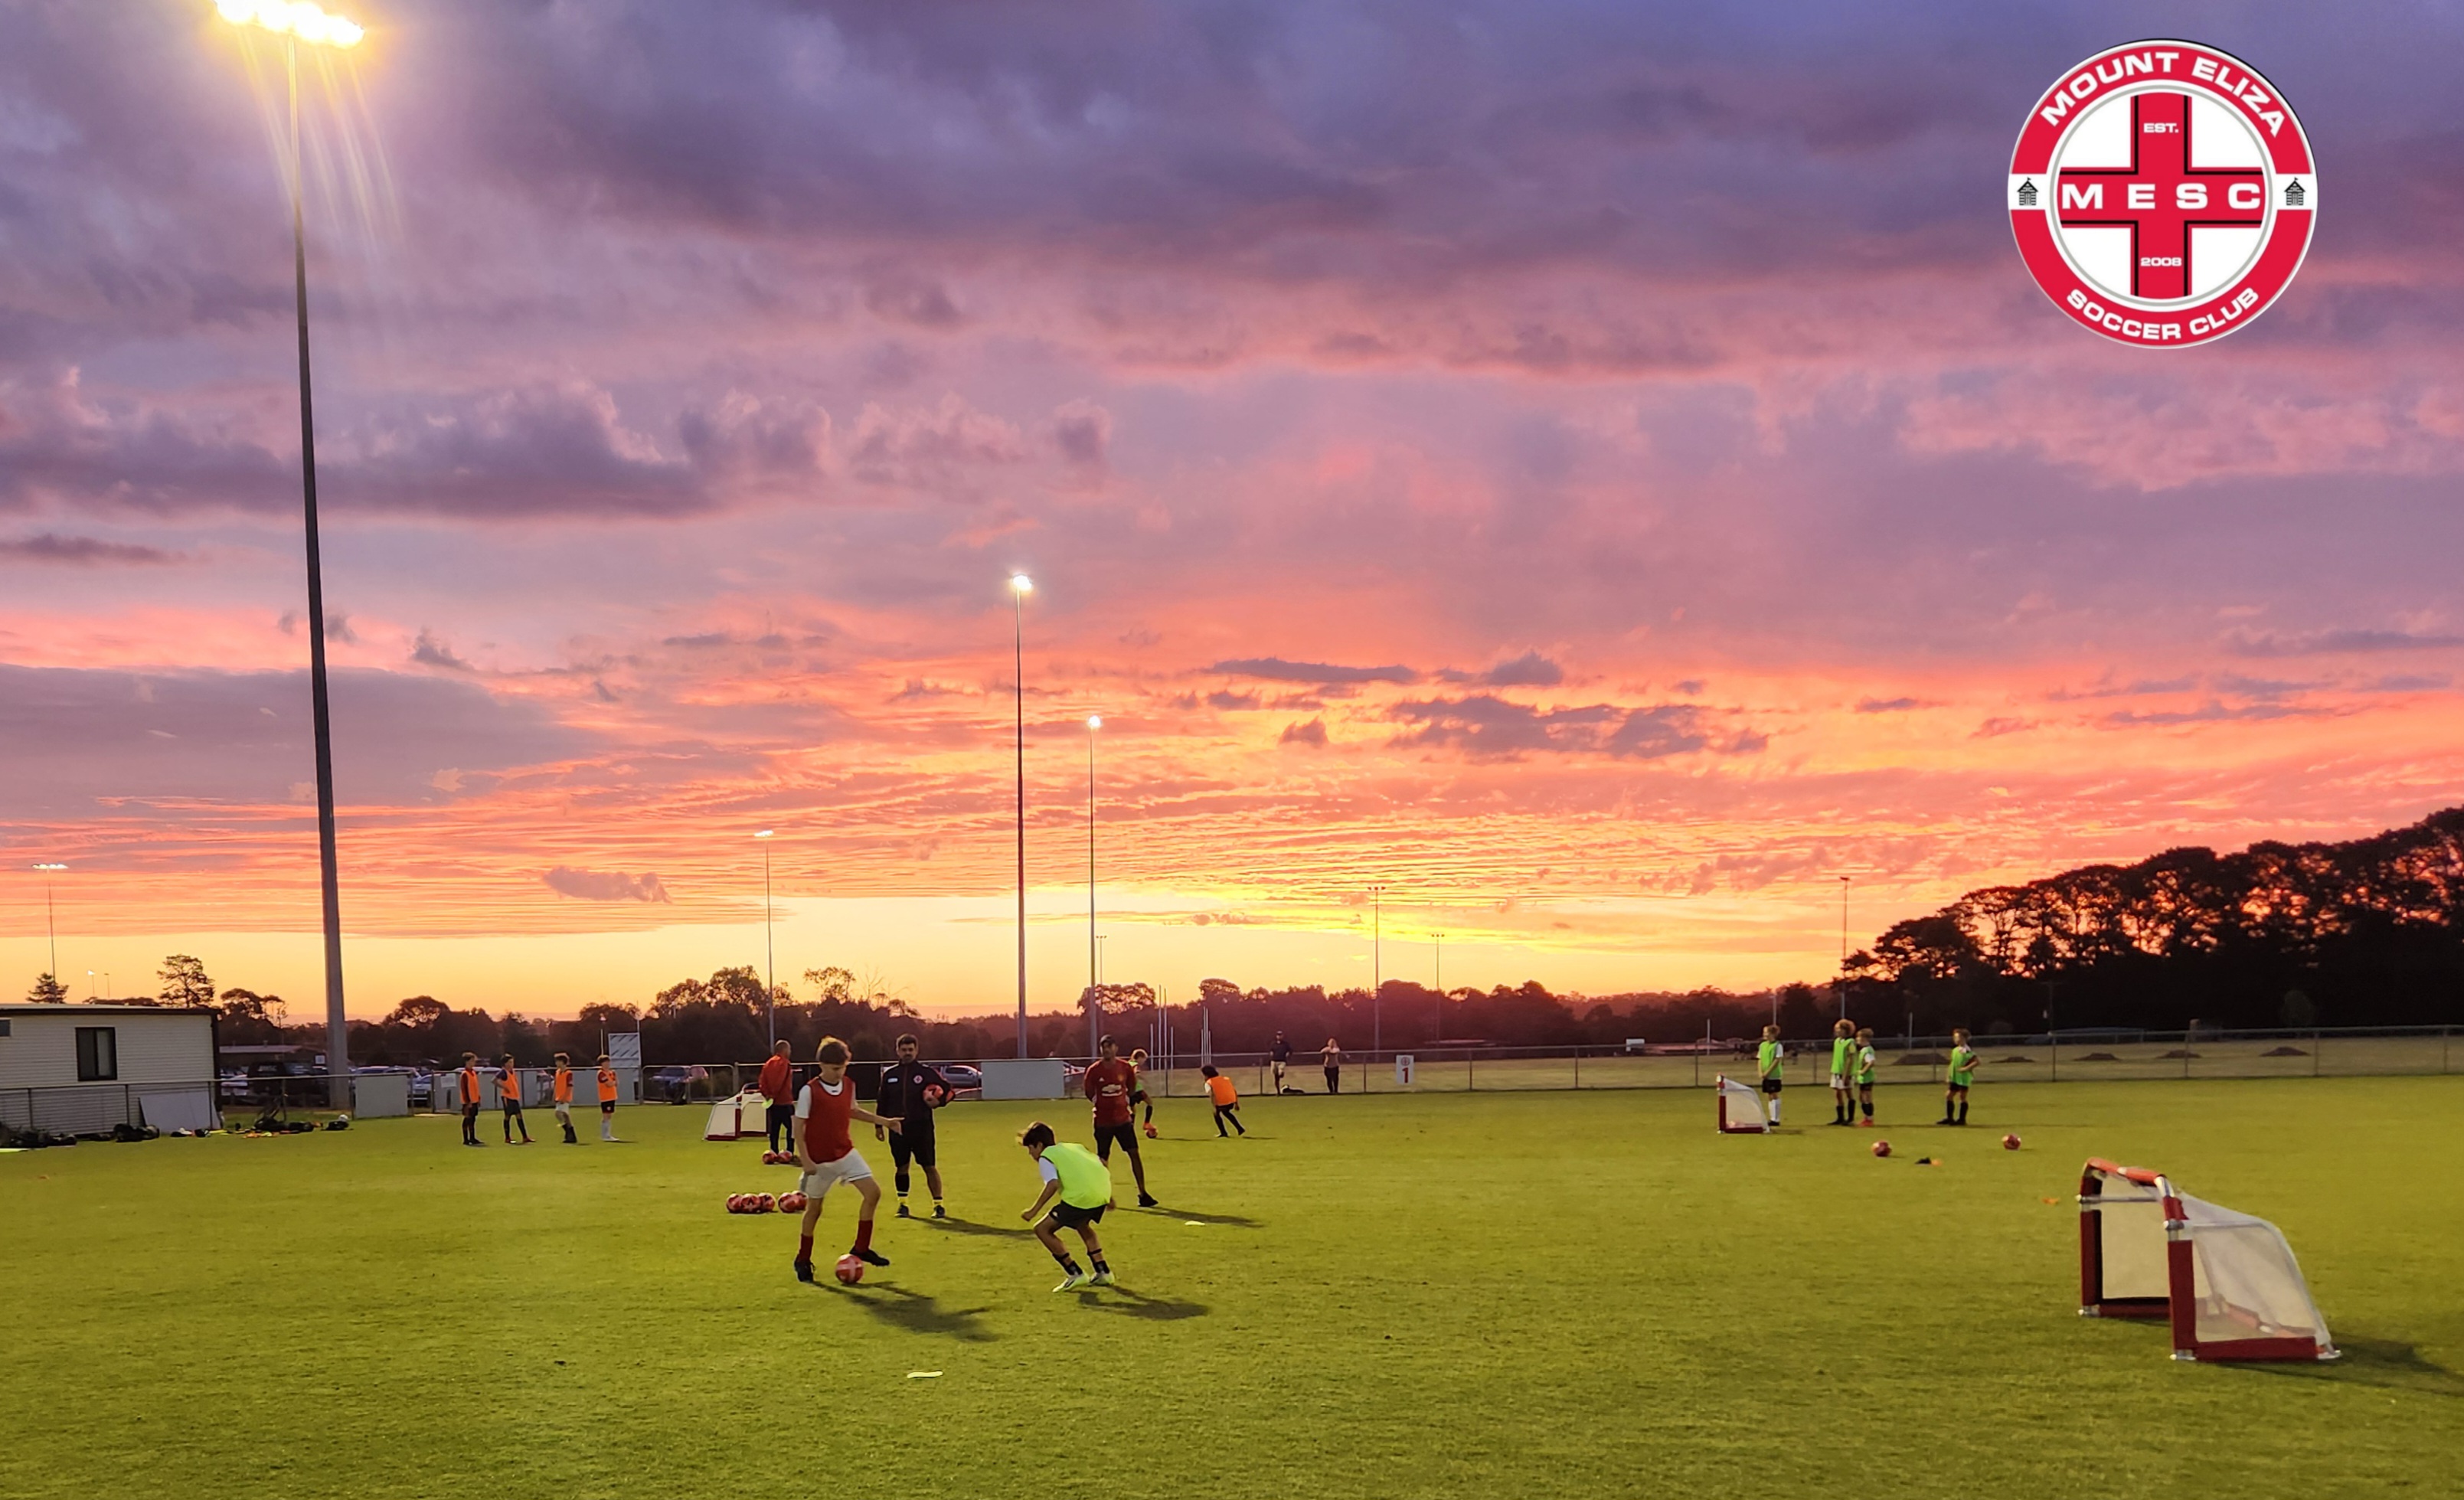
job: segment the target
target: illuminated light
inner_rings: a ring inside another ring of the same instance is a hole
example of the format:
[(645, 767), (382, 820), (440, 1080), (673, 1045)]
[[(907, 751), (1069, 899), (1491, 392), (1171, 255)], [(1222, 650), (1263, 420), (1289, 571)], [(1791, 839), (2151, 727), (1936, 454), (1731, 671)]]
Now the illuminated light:
[(1009, 583), (1014, 592), (1023, 595), (1032, 591), (1033, 585), (1028, 576), (1023, 573), (1012, 574)]
[(756, 832), (753, 836), (758, 839), (768, 839), (773, 837), (773, 829), (764, 828)]
[(1087, 721), (1087, 725), (1090, 731), (1101, 729), (1103, 721), (1098, 714), (1097, 716), (1089, 716)]
[(216, 10), (223, 19), (236, 25), (251, 25), (315, 45), (347, 49), (363, 39), (365, 29), (342, 16), (326, 11), (309, 0), (215, 0)]

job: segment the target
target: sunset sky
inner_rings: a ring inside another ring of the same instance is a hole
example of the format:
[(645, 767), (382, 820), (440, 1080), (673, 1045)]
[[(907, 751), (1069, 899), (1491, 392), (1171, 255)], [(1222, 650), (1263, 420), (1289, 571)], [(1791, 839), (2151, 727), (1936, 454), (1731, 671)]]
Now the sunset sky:
[[(1373, 884), (1383, 885), (1384, 975), (1458, 985), (1540, 982), (1587, 993), (1827, 977), (1838, 961), (1843, 874), (1853, 943), (1976, 885), (2188, 844), (2354, 835), (2464, 800), (2464, 137), (2453, 121), (2464, 17), (2434, 5), (885, 4), (367, 0), (357, 52), (306, 69), (310, 271), (351, 1010), (377, 1015), (407, 995), (556, 1015), (762, 957), (760, 827), (774, 827), (779, 975), (841, 963), (936, 1011), (1012, 1004), (1011, 572), (1034, 577), (1023, 613), (1034, 1003), (1065, 1004), (1086, 981), (1088, 715), (1098, 714), (1099, 901), (1111, 981), (1367, 983)], [(59, 965), (74, 991), (148, 992), (166, 951), (314, 1014), (320, 989), (280, 52), (193, 0), (0, 4), (0, 999), (46, 967), (43, 862), (55, 862)], [(2301, 115), (2328, 187), (2307, 268), (2257, 324), (2208, 348), (2134, 352), (2073, 327), (2028, 279), (2002, 202), (2012, 143), (2035, 96), (2084, 55), (2145, 34), (2211, 41), (2269, 75)]]

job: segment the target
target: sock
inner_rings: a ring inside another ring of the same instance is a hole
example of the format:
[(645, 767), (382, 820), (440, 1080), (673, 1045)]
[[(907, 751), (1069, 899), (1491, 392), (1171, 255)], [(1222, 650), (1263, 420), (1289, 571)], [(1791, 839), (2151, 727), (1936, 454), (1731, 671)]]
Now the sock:
[(910, 1190), (912, 1180), (910, 1172), (905, 1169), (900, 1169), (894, 1175), (894, 1186), (896, 1194), (903, 1202)]
[(1781, 1113), (1781, 1103), (1779, 1097), (1775, 1095), (1771, 1098), (1770, 1109), (1770, 1117), (1772, 1124), (1776, 1125), (1780, 1122)]
[(1065, 1250), (1054, 1252), (1056, 1260), (1069, 1276), (1081, 1275), (1081, 1266)]
[(1109, 1268), (1106, 1258), (1099, 1252), (1090, 1252), (1089, 1259), (1093, 1270), (1101, 1274), (1109, 1274)]
[(809, 1264), (811, 1260), (813, 1241), (813, 1236), (808, 1233), (800, 1235), (800, 1246), (797, 1258), (799, 1263)]
[(1962, 1100), (1959, 1106), (1958, 1114), (1959, 1123), (1966, 1124), (1968, 1115), (1968, 1104), (1967, 1100)]
[(860, 1253), (869, 1248), (874, 1222), (870, 1217), (859, 1219), (851, 1253)]

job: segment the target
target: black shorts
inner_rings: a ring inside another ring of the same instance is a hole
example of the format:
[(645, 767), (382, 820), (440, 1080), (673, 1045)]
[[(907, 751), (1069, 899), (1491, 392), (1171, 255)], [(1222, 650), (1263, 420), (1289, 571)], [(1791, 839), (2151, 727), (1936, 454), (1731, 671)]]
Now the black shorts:
[(929, 1170), (936, 1169), (936, 1147), (934, 1130), (929, 1123), (919, 1128), (914, 1122), (907, 1122), (901, 1129), (888, 1132), (893, 1161), (898, 1170), (905, 1171), (911, 1162)]
[(616, 1108), (616, 1102), (612, 1100), (603, 1100), (600, 1104), (600, 1110), (603, 1114), (612, 1114)]
[(1089, 1208), (1083, 1208), (1064, 1202), (1056, 1202), (1048, 1214), (1058, 1227), (1077, 1229), (1089, 1226), (1100, 1222), (1111, 1204), (1099, 1204)]
[(475, 1100), (464, 1102), (462, 1109), (463, 1115), (466, 1120), (475, 1118), (480, 1108), (479, 1104)]
[(507, 1099), (500, 1102), (503, 1114), (509, 1116), (521, 1115), (524, 1107), (517, 1100)]
[(1124, 1122), (1117, 1125), (1095, 1126), (1096, 1150), (1100, 1159), (1108, 1159), (1112, 1145), (1116, 1142), (1134, 1158), (1139, 1152), (1135, 1129), (1132, 1123)]
[(1760, 1088), (1763, 1094), (1777, 1095), (1782, 1092), (1784, 1080), (1777, 1077), (1767, 1077), (1761, 1080)]

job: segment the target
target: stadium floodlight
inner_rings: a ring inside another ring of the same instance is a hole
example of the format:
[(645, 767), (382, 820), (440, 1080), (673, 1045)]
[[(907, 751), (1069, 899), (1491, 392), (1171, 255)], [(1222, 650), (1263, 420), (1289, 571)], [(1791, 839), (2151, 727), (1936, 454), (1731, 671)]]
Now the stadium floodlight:
[(343, 49), (354, 47), (365, 36), (364, 29), (345, 17), (326, 11), (307, 0), (215, 0), (217, 11), (224, 20), (240, 25), (251, 25), (310, 44)]
[(306, 566), (313, 731), (318, 804), (326, 1004), (329, 1103), (338, 1110), (349, 1108), (351, 1084), (339, 895), (339, 874), (320, 544), (317, 499), (309, 326), (305, 269), (303, 191), (304, 161), (297, 78), (299, 43), (343, 51), (357, 45), (366, 33), (360, 25), (306, 0), (214, 0), (224, 20), (271, 32), (284, 39), (290, 119), (290, 171), (302, 460), (303, 535)]

